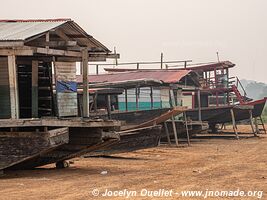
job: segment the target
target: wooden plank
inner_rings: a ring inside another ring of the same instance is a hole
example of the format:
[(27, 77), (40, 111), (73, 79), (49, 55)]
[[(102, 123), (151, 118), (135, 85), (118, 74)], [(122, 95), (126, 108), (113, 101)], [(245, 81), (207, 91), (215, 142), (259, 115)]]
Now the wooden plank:
[(164, 127), (167, 138), (168, 144), (171, 145), (170, 135), (169, 132), (168, 127), (166, 122), (164, 122)]
[(83, 119), (79, 118), (65, 119), (51, 118), (47, 118), (45, 119), (0, 119), (0, 127), (4, 127), (8, 128), (15, 127), (35, 127), (40, 126), (67, 127), (90, 127), (94, 128), (99, 127), (118, 127), (122, 126), (120, 121), (110, 120), (105, 120), (107, 121), (101, 120)]
[(173, 114), (171, 118), (172, 123), (173, 131), (175, 139), (176, 146), (178, 147), (179, 146), (178, 137), (176, 126)]
[[(76, 57), (80, 57), (82, 56), (80, 52), (79, 52), (64, 50), (53, 49), (39, 48), (40, 47), (36, 48), (34, 52), (36, 53), (48, 55), (52, 55), (65, 56)], [(1, 55), (1, 50), (0, 53)]]
[(33, 55), (34, 51), (31, 49), (26, 49), (22, 48), (20, 49), (0, 49), (0, 55), (3, 56), (21, 55), (22, 56), (29, 56)]
[(34, 60), (32, 62), (32, 118), (38, 118), (38, 61)]
[(12, 55), (8, 56), (8, 63), (9, 79), (10, 93), (11, 111), (11, 118), (14, 119), (18, 119), (19, 117), (19, 106), (18, 91), (17, 74), (16, 60), (16, 56), (15, 55)]
[(88, 49), (86, 48), (82, 50), (82, 63), (83, 81), (83, 117), (89, 117), (89, 87), (88, 82), (89, 84), (88, 76), (89, 74), (88, 69), (89, 71), (88, 60)]
[(0, 43), (0, 47), (20, 47), (24, 46), (24, 42), (22, 41), (1, 41)]
[(192, 145), (190, 143), (190, 137), (188, 128), (188, 124), (187, 119), (186, 112), (183, 112), (185, 123), (186, 130), (187, 140), (188, 146)]

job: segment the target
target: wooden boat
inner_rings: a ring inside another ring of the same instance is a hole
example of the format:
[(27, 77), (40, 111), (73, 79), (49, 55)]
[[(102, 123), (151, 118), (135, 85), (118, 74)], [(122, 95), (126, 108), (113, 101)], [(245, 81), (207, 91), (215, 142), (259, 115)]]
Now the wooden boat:
[(64, 161), (72, 158), (86, 154), (90, 152), (114, 143), (119, 141), (119, 135), (113, 131), (121, 125), (115, 121), (111, 121), (83, 119), (83, 120), (77, 118), (69, 119), (45, 118), (47, 119), (29, 119), (7, 120), (0, 120), (0, 126), (2, 131), (4, 129), (33, 130), (37, 129), (42, 130), (46, 129), (50, 131), (21, 132), (0, 132), (1, 140), (0, 156), (1, 160), (0, 164), (1, 168), (0, 169), (30, 169), (44, 165), (54, 163), (55, 163), (58, 168), (64, 167)]
[[(214, 107), (205, 107), (201, 108), (201, 119), (204, 121), (208, 121), (209, 123), (210, 124), (227, 123), (232, 121), (231, 112), (230, 114), (231, 109), (233, 109), (236, 121), (240, 121), (245, 120), (250, 118), (250, 115), (249, 110), (252, 110), (252, 114), (253, 118), (258, 117), (260, 117), (264, 108), (267, 99), (265, 98), (260, 100), (248, 102), (244, 103), (246, 104), (238, 105), (233, 105)], [(199, 109), (190, 109), (186, 111), (187, 116), (191, 119), (194, 120), (198, 120), (199, 113)]]
[(114, 154), (123, 153), (137, 150), (142, 149), (150, 148), (158, 146), (161, 135), (161, 126), (157, 125), (158, 126), (153, 126), (142, 128), (141, 128), (119, 132), (118, 133), (120, 136), (120, 141), (111, 145), (104, 147), (106, 148), (99, 149), (90, 153), (85, 157), (92, 156), (104, 156)]
[(0, 133), (0, 171), (7, 168), (11, 168), (21, 163), (29, 161), (34, 159), (42, 154), (52, 151), (57, 148), (69, 142), (69, 132), (68, 128), (57, 128), (51, 130), (35, 132), (37, 131), (16, 131), (12, 132), (2, 131)]

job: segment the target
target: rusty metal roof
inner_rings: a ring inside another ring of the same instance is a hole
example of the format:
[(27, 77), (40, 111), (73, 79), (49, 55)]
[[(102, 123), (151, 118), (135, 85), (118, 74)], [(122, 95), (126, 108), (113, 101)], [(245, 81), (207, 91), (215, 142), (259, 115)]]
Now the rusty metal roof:
[[(89, 82), (92, 83), (110, 82), (123, 81), (127, 81), (145, 79), (151, 79), (161, 81), (164, 83), (176, 83), (180, 81), (183, 77), (190, 73), (190, 70), (169, 70), (161, 71), (144, 70), (140, 71), (133, 71), (117, 73), (112, 73), (97, 75), (89, 75)], [(78, 76), (77, 78), (78, 82), (82, 82), (82, 76)]]
[(97, 49), (99, 51), (103, 50), (106, 52), (110, 52), (110, 50), (98, 41), (88, 34), (76, 23), (70, 19), (46, 19), (44, 20), (40, 19), (32, 20), (0, 20), (0, 41), (23, 41), (24, 43), (29, 41), (33, 38), (38, 37), (43, 35), (47, 32), (60, 28), (68, 37), (76, 41), (83, 46), (86, 46)]

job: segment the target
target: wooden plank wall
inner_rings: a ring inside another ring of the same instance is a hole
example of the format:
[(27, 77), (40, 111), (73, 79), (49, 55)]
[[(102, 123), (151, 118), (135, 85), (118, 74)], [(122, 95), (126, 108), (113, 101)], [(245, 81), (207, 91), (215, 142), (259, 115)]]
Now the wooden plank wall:
[[(78, 116), (77, 89), (76, 72), (76, 63), (74, 62), (55, 62), (55, 75), (56, 79), (57, 97), (57, 103), (58, 113), (59, 117), (76, 116)], [(76, 89), (75, 87), (76, 84)]]
[(11, 116), (11, 111), (10, 106), (11, 108), (10, 99), (10, 92), (8, 70), (8, 61), (7, 57), (5, 58), (1, 57), (3, 58), (0, 58), (0, 119), (10, 118)]

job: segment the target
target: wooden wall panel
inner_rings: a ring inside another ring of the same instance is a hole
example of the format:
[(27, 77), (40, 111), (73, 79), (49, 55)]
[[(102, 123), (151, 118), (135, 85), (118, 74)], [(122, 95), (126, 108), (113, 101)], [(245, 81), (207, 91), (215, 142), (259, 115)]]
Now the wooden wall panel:
[(0, 119), (10, 118), (11, 116), (11, 111), (10, 96), (10, 92), (8, 70), (8, 61), (7, 57), (5, 58), (0, 58)]
[(76, 63), (74, 62), (55, 62), (55, 75), (56, 79), (57, 101), (57, 105), (59, 118), (60, 117), (77, 116), (78, 114), (78, 108), (77, 91), (76, 70)]

